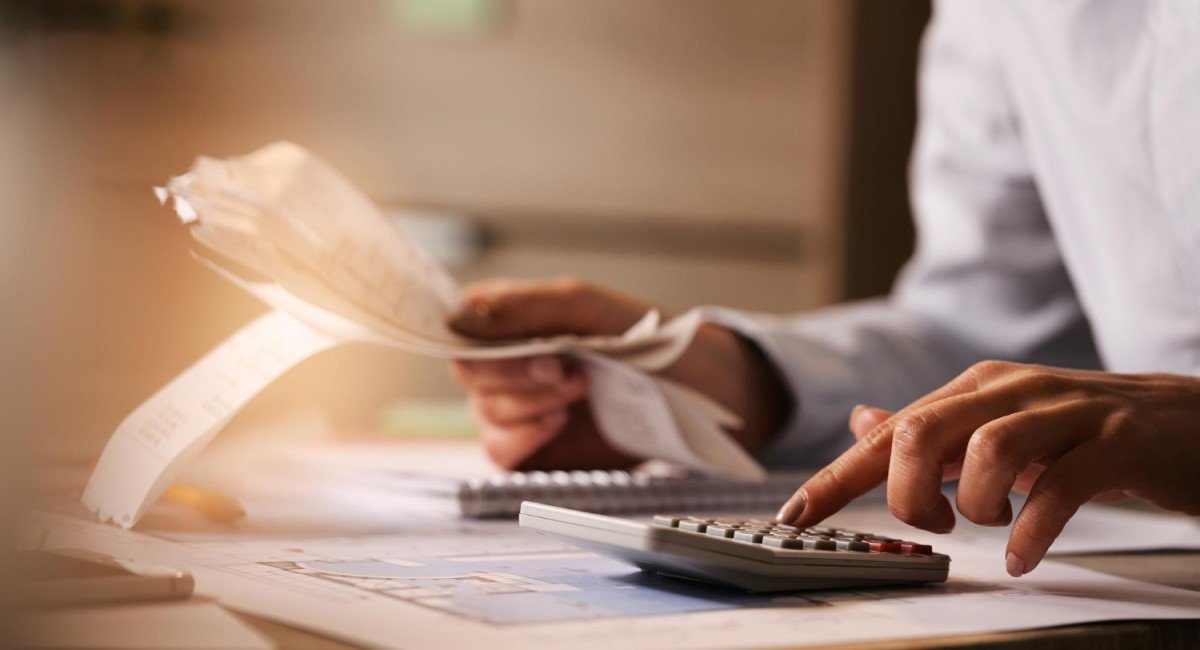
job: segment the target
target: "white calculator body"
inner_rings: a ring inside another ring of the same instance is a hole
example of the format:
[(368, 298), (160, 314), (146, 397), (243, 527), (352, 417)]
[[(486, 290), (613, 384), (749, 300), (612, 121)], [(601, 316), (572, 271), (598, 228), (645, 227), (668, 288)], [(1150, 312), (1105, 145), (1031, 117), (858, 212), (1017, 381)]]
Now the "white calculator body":
[(933, 552), (929, 546), (856, 531), (823, 527), (800, 529), (762, 520), (715, 517), (657, 516), (652, 523), (618, 518), (526, 501), (521, 506), (519, 522), (523, 528), (558, 537), (576, 546), (624, 561), (646, 571), (700, 580), (757, 592), (806, 590), (941, 582), (947, 579), (950, 557)]

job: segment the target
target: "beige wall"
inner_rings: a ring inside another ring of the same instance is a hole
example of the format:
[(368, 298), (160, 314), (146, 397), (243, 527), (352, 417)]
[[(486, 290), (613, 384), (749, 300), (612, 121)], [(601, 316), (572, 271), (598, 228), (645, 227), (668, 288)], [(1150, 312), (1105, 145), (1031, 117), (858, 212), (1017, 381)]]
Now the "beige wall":
[[(127, 410), (259, 310), (257, 305), (189, 260), (184, 234), (148, 192), (151, 185), (187, 168), (194, 154), (238, 154), (279, 138), (291, 138), (323, 154), (384, 205), (450, 210), (477, 219), (501, 235), (505, 245), (459, 273), (464, 280), (494, 275), (533, 277), (573, 272), (679, 309), (705, 302), (784, 312), (835, 300), (839, 283), (840, 207), (845, 5), (834, 0), (617, 0), (513, 2), (502, 23), (473, 35), (412, 34), (386, 2), (206, 1), (172, 3), (185, 19), (171, 35), (31, 34), (13, 47), (3, 92), (37, 109), (21, 119), (45, 125), (48, 135), (34, 146), (49, 161), (36, 168), (37, 208), (5, 213), (5, 250), (22, 252), (1, 262), (5, 276), (22, 284), (21, 310), (31, 363), (40, 370), (19, 407), (38, 416), (31, 427), (54, 455), (92, 455)], [(373, 350), (347, 348), (314, 359), (262, 398), (259, 411), (304, 403), (329, 412), (342, 424), (370, 426), (380, 405), (393, 398), (454, 395), (441, 363)], [(684, 229), (696, 223), (719, 242), (723, 233), (753, 223), (766, 238), (795, 241), (794, 253), (722, 255), (623, 250), (611, 241), (567, 250), (521, 240), (519, 223), (529, 216), (604, 231), (610, 221), (634, 238), (641, 219)]]

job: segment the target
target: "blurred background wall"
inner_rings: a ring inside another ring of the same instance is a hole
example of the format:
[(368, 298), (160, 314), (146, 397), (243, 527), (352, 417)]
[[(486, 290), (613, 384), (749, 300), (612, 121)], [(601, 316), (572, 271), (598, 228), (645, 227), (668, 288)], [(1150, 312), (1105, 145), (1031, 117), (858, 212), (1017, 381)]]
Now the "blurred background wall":
[[(242, 154), (277, 139), (292, 139), (323, 155), (389, 211), (400, 226), (441, 247), (459, 279), (577, 275), (648, 298), (673, 311), (708, 303), (775, 312), (807, 310), (844, 299), (885, 293), (912, 245), (904, 175), (914, 120), (913, 87), (918, 38), (929, 12), (926, 0), (351, 0), (0, 0), (3, 212), (0, 216), (0, 273), (3, 279), (6, 423), (30, 434), (41, 454), (59, 458), (92, 459), (125, 413), (263, 308), (188, 258), (188, 236), (150, 193), (151, 186), (187, 169), (195, 155)], [(343, 348), (310, 360), (257, 400), (244, 419), (301, 407), (322, 414), (340, 428), (373, 430), (390, 404), (458, 398), (442, 362), (368, 348)]]

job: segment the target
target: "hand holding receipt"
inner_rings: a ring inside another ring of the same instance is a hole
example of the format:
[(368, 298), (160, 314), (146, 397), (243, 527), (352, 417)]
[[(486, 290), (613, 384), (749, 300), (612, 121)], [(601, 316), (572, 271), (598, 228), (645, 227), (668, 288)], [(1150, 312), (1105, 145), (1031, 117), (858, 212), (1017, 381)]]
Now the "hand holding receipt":
[[(275, 309), (233, 335), (135, 410), (118, 428), (106, 448), (83, 496), (84, 503), (102, 518), (130, 528), (238, 410), (282, 373), (310, 356), (348, 342), (370, 342), (434, 356), (459, 359), (501, 359), (560, 353), (572, 354), (590, 371), (596, 395), (593, 404), (599, 429), (613, 447), (638, 457), (657, 457), (711, 473), (754, 479), (763, 477), (762, 467), (723, 430), (739, 420), (710, 399), (653, 373), (671, 364), (688, 346), (705, 316), (696, 310), (665, 322), (652, 310), (620, 336), (565, 336), (504, 343), (479, 342), (458, 336), (445, 325), (461, 301), (456, 283), (433, 259), (388, 223), (376, 206), (327, 164), (295, 144), (280, 142), (243, 157), (220, 160), (200, 157), (191, 171), (157, 190), (160, 200), (172, 199), (177, 214), (201, 247), (196, 257), (220, 274)], [(243, 268), (272, 281), (247, 281)]]

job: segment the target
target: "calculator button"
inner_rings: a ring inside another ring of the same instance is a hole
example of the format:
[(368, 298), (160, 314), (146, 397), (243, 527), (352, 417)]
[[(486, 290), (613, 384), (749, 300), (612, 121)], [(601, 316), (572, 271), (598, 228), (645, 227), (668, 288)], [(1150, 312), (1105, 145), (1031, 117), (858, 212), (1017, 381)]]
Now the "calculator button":
[(900, 543), (901, 551), (906, 554), (925, 555), (932, 554), (932, 547), (929, 545), (913, 543), (914, 542), (905, 541)]
[(764, 537), (764, 534), (760, 532), (754, 532), (739, 530), (734, 533), (733, 539), (739, 541), (755, 543), (761, 543)]
[(764, 545), (786, 549), (793, 549), (798, 550), (804, 548), (804, 540), (795, 538), (770, 535), (771, 536), (764, 536), (762, 542)]
[(700, 516), (656, 515), (653, 519), (655, 524), (707, 535), (717, 538), (728, 539), (750, 543), (759, 543), (781, 549), (862, 552), (872, 551), (886, 553), (916, 555), (932, 555), (932, 546), (861, 531), (820, 526), (808, 528), (802, 528), (756, 519), (709, 518)]
[(835, 540), (836, 549), (841, 550), (860, 552), (866, 552), (870, 550), (869, 544), (865, 542), (854, 540)]
[(706, 534), (718, 537), (733, 538), (738, 529), (730, 526), (715, 524), (709, 524), (706, 530)]
[(870, 550), (879, 552), (890, 553), (901, 553), (901, 546), (899, 542), (893, 541), (877, 541), (873, 540), (867, 542)]

